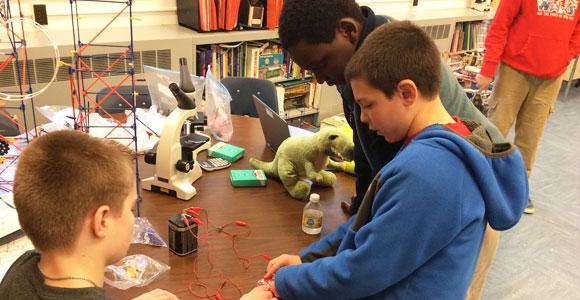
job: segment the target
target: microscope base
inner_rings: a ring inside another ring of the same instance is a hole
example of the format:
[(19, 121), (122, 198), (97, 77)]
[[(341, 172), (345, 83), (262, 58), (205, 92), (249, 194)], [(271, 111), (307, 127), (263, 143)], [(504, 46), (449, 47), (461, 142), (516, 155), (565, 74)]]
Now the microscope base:
[[(191, 199), (197, 192), (195, 188), (186, 178), (181, 178), (181, 180), (165, 182), (165, 180), (161, 181), (156, 176), (148, 178), (142, 180), (142, 187), (143, 189), (168, 195), (173, 196), (186, 201)], [(201, 175), (201, 171), (199, 171), (199, 175), (193, 181), (197, 180)]]

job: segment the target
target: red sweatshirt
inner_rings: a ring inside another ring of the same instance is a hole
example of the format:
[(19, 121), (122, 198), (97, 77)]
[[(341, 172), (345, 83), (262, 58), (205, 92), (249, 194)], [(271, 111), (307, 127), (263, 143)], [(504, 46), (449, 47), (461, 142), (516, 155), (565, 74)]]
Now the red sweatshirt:
[(500, 61), (514, 68), (541, 78), (555, 78), (564, 73), (569, 62), (580, 53), (580, 13), (578, 7), (579, 0), (502, 0), (499, 6), (485, 41), (486, 50), (481, 74), (493, 78)]

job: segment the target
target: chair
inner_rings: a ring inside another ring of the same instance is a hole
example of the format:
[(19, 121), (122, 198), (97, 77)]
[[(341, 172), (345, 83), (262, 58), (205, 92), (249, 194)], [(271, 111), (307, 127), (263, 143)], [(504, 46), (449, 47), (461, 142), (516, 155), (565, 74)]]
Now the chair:
[[(5, 116), (10, 114), (3, 108), (0, 108), (3, 112), (0, 116), (0, 134), (5, 137), (10, 137), (17, 136), (20, 134), (20, 130), (19, 125), (15, 124), (9, 117)], [(12, 119), (15, 116), (11, 116)]]
[(273, 82), (263, 79), (243, 77), (227, 77), (221, 80), (221, 82), (227, 89), (232, 97), (231, 106), (231, 113), (235, 115), (247, 115), (251, 117), (257, 118), (258, 116), (253, 99), (253, 95), (255, 95), (273, 110), (278, 113), (278, 108), (276, 88)]
[[(113, 92), (104, 100), (96, 110), (100, 115), (105, 116), (106, 114), (102, 111), (105, 110), (112, 115), (120, 113), (124, 113), (124, 111), (130, 109), (130, 106), (118, 96), (120, 95), (131, 104), (132, 98), (132, 86), (120, 86), (115, 90), (119, 95)], [(136, 85), (135, 90), (138, 94), (136, 98), (136, 108), (149, 108), (151, 105), (151, 99), (147, 85)], [(109, 87), (105, 87), (98, 92), (96, 98), (97, 103), (101, 101), (110, 91)]]

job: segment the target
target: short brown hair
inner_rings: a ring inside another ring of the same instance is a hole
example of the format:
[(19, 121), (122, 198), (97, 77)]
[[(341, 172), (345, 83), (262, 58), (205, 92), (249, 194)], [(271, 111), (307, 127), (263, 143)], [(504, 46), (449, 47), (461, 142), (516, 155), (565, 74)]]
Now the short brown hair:
[(81, 226), (88, 214), (102, 205), (109, 205), (114, 214), (121, 214), (123, 202), (136, 179), (134, 171), (134, 153), (116, 141), (92, 137), (79, 131), (64, 130), (47, 134), (33, 140), (23, 151), (18, 160), (14, 180), (14, 201), (18, 214), (21, 227), (38, 250), (43, 251), (69, 247), (76, 241)]
[(441, 62), (439, 51), (431, 38), (422, 29), (408, 21), (399, 21), (385, 24), (374, 30), (366, 39), (350, 60), (345, 71), (345, 77), (348, 81), (356, 77), (364, 77), (374, 87), (384, 92), (387, 97), (392, 97), (397, 88), (398, 83), (403, 80), (408, 79), (413, 81), (422, 95), (427, 98), (433, 98), (438, 95), (441, 84)]

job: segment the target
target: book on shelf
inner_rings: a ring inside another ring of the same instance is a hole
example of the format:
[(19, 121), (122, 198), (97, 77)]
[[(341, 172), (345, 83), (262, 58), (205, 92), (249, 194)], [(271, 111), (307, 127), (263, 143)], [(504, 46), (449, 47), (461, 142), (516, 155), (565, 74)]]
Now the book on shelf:
[(481, 21), (475, 21), (471, 22), (461, 22), (456, 24), (455, 30), (452, 39), (451, 43), (450, 52), (457, 52), (473, 50), (483, 50), (485, 39), (487, 32), (487, 26)]
[[(299, 112), (299, 115), (310, 114), (317, 111), (318, 102), (320, 101), (320, 95), (318, 85), (312, 78), (306, 78), (308, 79), (294, 80), (276, 83), (277, 96), (278, 102), (279, 114), (283, 117), (287, 118), (292, 116)], [(294, 113), (287, 114), (292, 111)]]
[[(211, 64), (214, 76), (219, 79), (230, 76), (242, 76), (256, 78), (267, 79), (276, 82), (307, 77), (311, 74), (303, 70), (291, 60), (288, 54), (284, 52), (280, 45), (273, 41), (253, 41), (228, 44), (220, 44), (201, 47), (196, 51), (197, 55), (196, 60), (200, 65), (206, 65)], [(202, 69), (200, 67), (196, 70), (198, 75), (204, 75), (206, 67)]]
[(284, 63), (284, 53), (265, 53), (260, 55), (259, 60), (259, 78), (264, 79), (274, 80), (279, 79), (286, 79), (286, 67)]

